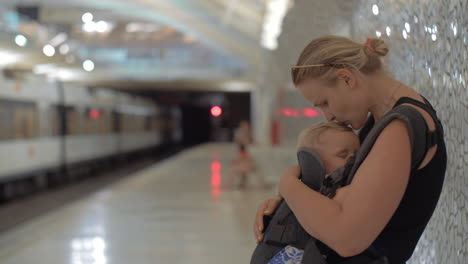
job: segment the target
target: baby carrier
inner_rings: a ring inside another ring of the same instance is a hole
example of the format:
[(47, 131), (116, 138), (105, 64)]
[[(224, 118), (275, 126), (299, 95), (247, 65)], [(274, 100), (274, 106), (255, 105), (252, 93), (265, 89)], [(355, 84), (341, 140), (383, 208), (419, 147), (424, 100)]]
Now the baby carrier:
[[(324, 166), (317, 153), (305, 148), (299, 149), (297, 156), (301, 171), (300, 180), (309, 187), (331, 198), (335, 197), (336, 189), (350, 184), (359, 166), (365, 159), (382, 130), (394, 119), (402, 120), (406, 123), (409, 133), (412, 150), (412, 169), (418, 167), (424, 158), (427, 150), (435, 144), (437, 135), (429, 131), (425, 120), (418, 110), (406, 105), (399, 105), (393, 109), (374, 125), (354, 157), (350, 159), (344, 167), (338, 169), (329, 175), (325, 175)], [(264, 217), (264, 239), (256, 247), (251, 258), (251, 264), (266, 264), (279, 252), (288, 245), (304, 250), (302, 263), (321, 264), (327, 264), (326, 257), (317, 246), (317, 240), (309, 235), (302, 227), (293, 213), (284, 200), (283, 200), (273, 215)], [(350, 264), (354, 263), (365, 264), (384, 264), (389, 262), (385, 256), (373, 256), (369, 254), (361, 254), (347, 259), (339, 264)]]

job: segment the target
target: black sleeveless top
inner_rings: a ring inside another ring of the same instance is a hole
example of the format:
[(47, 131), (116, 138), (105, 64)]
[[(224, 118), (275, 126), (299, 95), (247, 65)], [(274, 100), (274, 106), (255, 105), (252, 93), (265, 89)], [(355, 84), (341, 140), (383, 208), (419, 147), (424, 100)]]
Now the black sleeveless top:
[[(412, 169), (407, 187), (403, 197), (396, 211), (390, 220), (376, 239), (367, 250), (361, 254), (368, 255), (386, 256), (391, 264), (403, 264), (410, 258), (420, 238), (434, 211), (440, 196), (445, 176), (447, 157), (442, 125), (430, 103), (424, 98), (425, 104), (408, 97), (401, 97), (393, 107), (407, 103), (415, 105), (423, 109), (430, 114), (436, 125), (435, 135), (436, 135), (434, 144), (437, 144), (437, 150), (431, 161), (423, 169)], [(359, 135), (362, 142), (367, 135), (374, 124), (372, 116), (360, 131)], [(327, 259), (329, 264), (342, 263), (347, 263), (346, 258), (339, 257), (334, 251)]]

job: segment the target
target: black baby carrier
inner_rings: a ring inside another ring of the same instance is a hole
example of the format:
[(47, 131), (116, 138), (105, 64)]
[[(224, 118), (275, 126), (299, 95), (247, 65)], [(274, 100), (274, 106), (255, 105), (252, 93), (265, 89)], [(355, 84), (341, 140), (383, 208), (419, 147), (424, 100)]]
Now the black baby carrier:
[[(412, 150), (412, 168), (418, 168), (423, 159), (427, 149), (435, 144), (436, 137), (435, 133), (429, 133), (425, 119), (415, 108), (405, 105), (399, 105), (389, 112), (373, 126), (356, 154), (347, 163), (344, 167), (338, 169), (329, 175), (325, 175), (324, 166), (317, 153), (305, 148), (299, 149), (297, 156), (301, 171), (301, 181), (309, 187), (333, 199), (337, 189), (350, 184), (359, 166), (365, 159), (382, 130), (394, 119), (402, 120), (406, 123), (409, 133)], [(327, 264), (326, 255), (322, 253), (317, 245), (317, 240), (309, 235), (302, 227), (293, 213), (284, 200), (283, 200), (273, 215), (264, 217), (264, 239), (256, 247), (251, 258), (251, 264), (266, 264), (279, 252), (288, 245), (304, 250), (302, 264)], [(354, 263), (365, 264), (384, 264), (389, 262), (385, 256), (375, 256), (368, 254), (362, 254), (348, 258), (340, 264), (350, 264)]]

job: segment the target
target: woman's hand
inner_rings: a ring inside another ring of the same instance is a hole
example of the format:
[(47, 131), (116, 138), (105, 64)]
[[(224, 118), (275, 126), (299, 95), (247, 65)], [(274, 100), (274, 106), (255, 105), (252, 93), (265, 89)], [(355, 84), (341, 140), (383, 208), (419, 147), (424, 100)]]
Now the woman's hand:
[(281, 195), (282, 191), (282, 188), (288, 188), (290, 179), (297, 180), (300, 174), (300, 168), (297, 164), (287, 169), (285, 173), (281, 178), (279, 188), (279, 193), (281, 194), (273, 198), (268, 199), (261, 203), (258, 208), (254, 225), (254, 232), (257, 243), (259, 243), (263, 238), (264, 227), (263, 224), (263, 219), (264, 215), (271, 215), (277, 208), (282, 200), (283, 199)]
[(278, 195), (278, 196), (268, 199), (264, 201), (260, 204), (256, 213), (256, 216), (254, 226), (254, 232), (255, 238), (257, 242), (258, 243), (263, 240), (263, 234), (264, 230), (263, 221), (263, 216), (266, 215), (270, 215), (276, 210), (283, 198), (282, 197)]
[(286, 190), (288, 190), (290, 186), (290, 185), (293, 181), (297, 181), (300, 175), (300, 167), (299, 165), (295, 165), (288, 168), (283, 175), (280, 180), (279, 186), (279, 190), (278, 191), (280, 195), (284, 197)]

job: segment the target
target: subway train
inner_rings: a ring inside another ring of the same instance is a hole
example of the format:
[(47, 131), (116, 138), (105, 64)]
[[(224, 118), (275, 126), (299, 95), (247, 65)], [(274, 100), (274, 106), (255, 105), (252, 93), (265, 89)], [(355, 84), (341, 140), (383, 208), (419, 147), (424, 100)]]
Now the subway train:
[(176, 106), (160, 105), (146, 98), (110, 89), (92, 88), (52, 81), (40, 76), (33, 75), (17, 80), (0, 77), (0, 199), (3, 201), (27, 194), (33, 191), (71, 181), (84, 175), (97, 167), (113, 165), (129, 159), (132, 155), (156, 151), (161, 147), (177, 143), (180, 139), (180, 112)]

